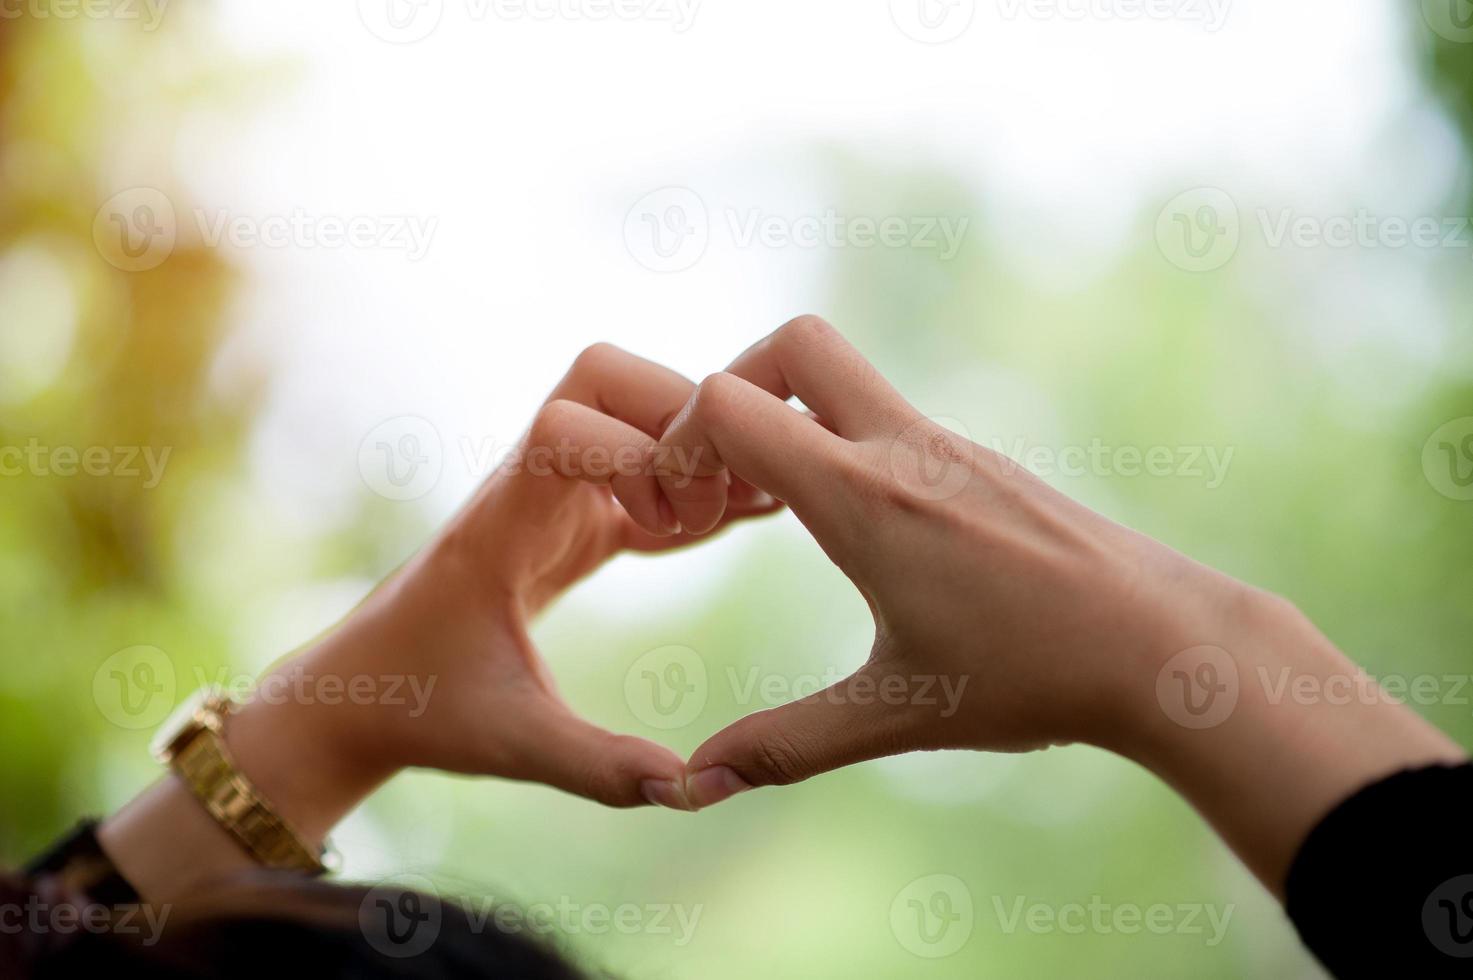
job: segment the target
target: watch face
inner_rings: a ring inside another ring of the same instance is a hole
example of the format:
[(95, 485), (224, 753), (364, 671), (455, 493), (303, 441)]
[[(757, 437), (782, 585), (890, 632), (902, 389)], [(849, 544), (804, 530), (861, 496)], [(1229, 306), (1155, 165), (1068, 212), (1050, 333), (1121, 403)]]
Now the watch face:
[(177, 747), (177, 743), (184, 737), (191, 736), (197, 729), (197, 714), (217, 693), (214, 689), (207, 687), (194, 692), (172, 711), (160, 727), (150, 744), (150, 751), (158, 760), (167, 762)]

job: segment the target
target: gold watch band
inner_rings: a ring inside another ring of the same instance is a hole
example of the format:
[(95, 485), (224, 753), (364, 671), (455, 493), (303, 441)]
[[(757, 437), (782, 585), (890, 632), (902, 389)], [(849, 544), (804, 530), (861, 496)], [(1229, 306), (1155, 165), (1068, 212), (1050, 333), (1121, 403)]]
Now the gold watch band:
[(159, 752), (160, 760), (168, 764), (222, 828), (232, 835), (255, 860), (268, 867), (320, 875), (326, 868), (321, 858), (285, 820), (281, 818), (239, 770), (221, 738), (225, 719), (234, 704), (224, 697), (213, 695), (205, 697)]

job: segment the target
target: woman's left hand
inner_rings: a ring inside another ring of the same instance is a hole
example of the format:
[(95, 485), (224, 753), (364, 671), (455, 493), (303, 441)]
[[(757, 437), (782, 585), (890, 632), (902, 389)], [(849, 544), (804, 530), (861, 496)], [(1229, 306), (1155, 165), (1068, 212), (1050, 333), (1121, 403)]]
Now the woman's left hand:
[[(658, 483), (658, 471), (690, 470), (689, 460), (662, 466), (658, 440), (695, 391), (692, 381), (606, 344), (584, 351), (542, 409), (521, 446), (425, 550), (390, 578), (325, 639), (276, 668), (260, 689), (303, 690), (331, 677), (337, 690), (361, 689), (383, 695), (395, 678), (397, 696), (320, 703), (320, 699), (253, 699), (227, 725), (227, 740), (247, 776), (306, 834), (320, 837), (360, 799), (396, 770), (413, 766), (542, 782), (616, 807), (659, 804), (684, 810), (684, 759), (645, 739), (611, 733), (580, 718), (558, 695), (551, 673), (527, 633), (530, 619), (560, 593), (620, 551), (658, 552), (688, 545), (711, 528), (680, 529)], [(780, 504), (722, 471), (675, 487), (685, 512), (700, 511), (721, 524), (774, 511)]]

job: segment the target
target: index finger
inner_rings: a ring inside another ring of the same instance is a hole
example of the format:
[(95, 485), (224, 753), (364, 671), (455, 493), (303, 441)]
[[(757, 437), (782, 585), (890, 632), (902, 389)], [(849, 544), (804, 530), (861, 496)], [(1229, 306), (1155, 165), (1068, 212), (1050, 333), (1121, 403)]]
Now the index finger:
[(681, 484), (690, 477), (709, 477), (726, 469), (793, 508), (801, 520), (816, 531), (813, 522), (826, 523), (826, 515), (834, 513), (834, 480), (857, 463), (857, 448), (770, 393), (730, 373), (711, 375), (700, 385), (660, 442), (660, 485), (686, 529), (709, 528), (721, 517), (719, 510), (713, 514)]
[(783, 401), (796, 396), (846, 438), (858, 440), (871, 436), (896, 433), (915, 420), (916, 412), (867, 359), (833, 327), (817, 316), (801, 316), (787, 323), (743, 353), (727, 368), (728, 372), (746, 380)]
[[(643, 432), (653, 440), (658, 440), (695, 391), (695, 384), (677, 372), (605, 342), (586, 348), (551, 396), (548, 404), (560, 400), (579, 403)], [(707, 523), (685, 528), (699, 534), (711, 530), (727, 507), (728, 475), (718, 472), (687, 477), (679, 491), (684, 500), (693, 502), (683, 508), (670, 501), (675, 517), (703, 521), (706, 514), (714, 515)], [(651, 507), (634, 507), (629, 511), (646, 530), (678, 530), (651, 523), (650, 516), (656, 512)]]

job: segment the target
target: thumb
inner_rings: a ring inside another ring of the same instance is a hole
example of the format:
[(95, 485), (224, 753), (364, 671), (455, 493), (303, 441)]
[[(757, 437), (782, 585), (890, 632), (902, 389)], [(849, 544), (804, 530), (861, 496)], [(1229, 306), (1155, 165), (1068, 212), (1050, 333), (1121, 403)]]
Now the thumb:
[(682, 791), (683, 763), (678, 755), (655, 743), (633, 736), (616, 734), (592, 724), (559, 705), (560, 709), (539, 714), (526, 742), (530, 746), (521, 778), (541, 782), (613, 807), (626, 808), (655, 804), (675, 809), (689, 809)]
[(686, 765), (685, 795), (694, 809), (707, 808), (749, 788), (797, 783), (824, 772), (861, 762), (914, 749), (912, 713), (884, 693), (890, 671), (870, 663), (849, 678), (806, 698), (779, 707), (748, 715), (715, 735), (699, 747)]

